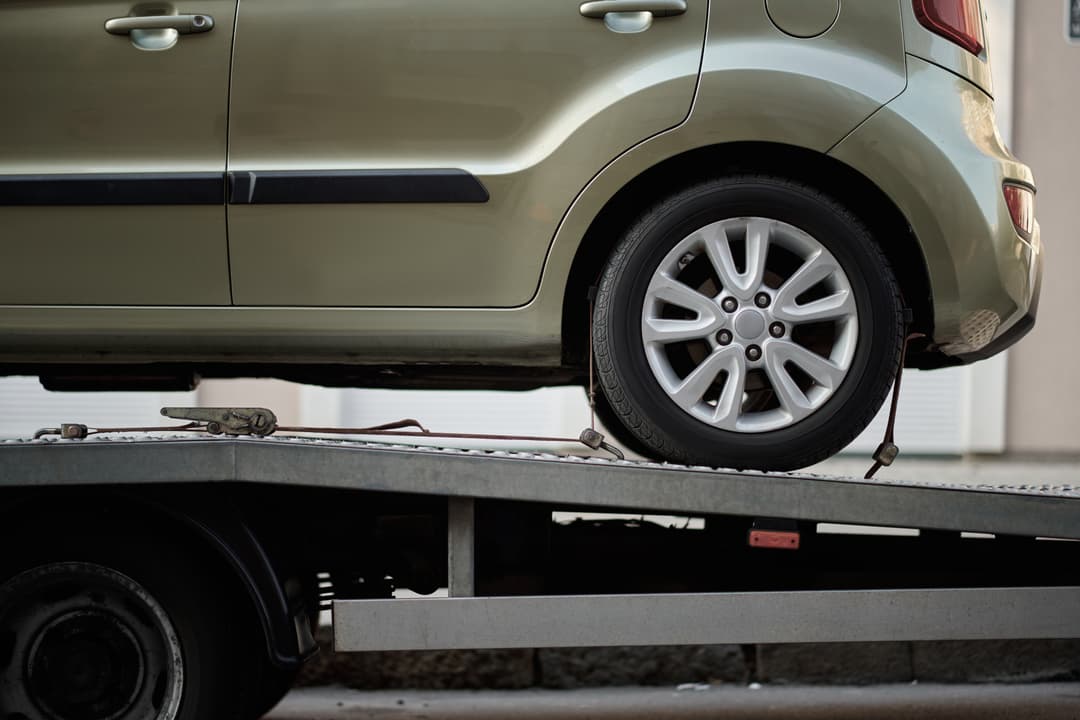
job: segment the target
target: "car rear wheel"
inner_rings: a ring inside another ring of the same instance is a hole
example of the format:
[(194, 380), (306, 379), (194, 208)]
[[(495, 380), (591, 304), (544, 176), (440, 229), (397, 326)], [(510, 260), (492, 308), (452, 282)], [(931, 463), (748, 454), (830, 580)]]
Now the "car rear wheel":
[(889, 265), (865, 226), (847, 209), (813, 188), (774, 177), (741, 176), (708, 182), (676, 194), (640, 217), (613, 253), (603, 273), (594, 312), (593, 337), (600, 386), (615, 417), (655, 457), (685, 463), (784, 471), (805, 466), (839, 451), (867, 425), (881, 405), (898, 368), (903, 329), (901, 296)]

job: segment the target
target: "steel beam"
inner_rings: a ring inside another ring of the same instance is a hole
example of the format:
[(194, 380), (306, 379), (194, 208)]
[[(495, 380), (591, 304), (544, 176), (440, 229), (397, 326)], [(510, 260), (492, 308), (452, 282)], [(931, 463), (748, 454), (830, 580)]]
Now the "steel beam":
[(1080, 587), (720, 593), (648, 595), (502, 597), (336, 601), (334, 605), (334, 638), (337, 651), (566, 647), (629, 645), (682, 645), (770, 643), (1070, 638), (1080, 637)]
[(448, 592), (451, 597), (472, 597), (475, 593), (475, 502), (470, 498), (448, 498)]

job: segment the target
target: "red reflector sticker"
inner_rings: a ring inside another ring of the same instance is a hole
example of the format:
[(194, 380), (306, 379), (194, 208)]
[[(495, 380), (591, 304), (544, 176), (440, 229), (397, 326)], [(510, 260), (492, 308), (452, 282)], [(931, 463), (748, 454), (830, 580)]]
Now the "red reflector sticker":
[(753, 547), (773, 549), (798, 550), (800, 542), (800, 536), (798, 532), (760, 530), (751, 530), (749, 536), (749, 545)]

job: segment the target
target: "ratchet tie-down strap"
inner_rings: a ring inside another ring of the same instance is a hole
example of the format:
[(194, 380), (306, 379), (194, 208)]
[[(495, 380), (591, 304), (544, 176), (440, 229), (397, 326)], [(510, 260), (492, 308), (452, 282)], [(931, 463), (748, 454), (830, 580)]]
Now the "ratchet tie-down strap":
[(923, 333), (906, 333), (902, 345), (898, 368), (894, 380), (889, 415), (883, 440), (873, 455), (874, 463), (866, 473), (863, 479), (871, 479), (881, 467), (890, 466), (899, 454), (899, 448), (894, 442), (894, 431), (903, 371), (909, 344), (913, 340), (925, 337)]
[(161, 410), (162, 415), (175, 419), (187, 419), (192, 421), (184, 425), (135, 427), (95, 428), (75, 423), (65, 423), (57, 428), (44, 428), (35, 432), (34, 439), (55, 434), (64, 439), (82, 439), (91, 435), (139, 432), (200, 432), (212, 435), (242, 436), (268, 436), (277, 432), (348, 435), (388, 436), (403, 437), (555, 443), (580, 443), (594, 450), (604, 450), (623, 460), (622, 452), (603, 440), (603, 435), (590, 428), (584, 429), (578, 438), (470, 433), (431, 432), (417, 420), (410, 418), (375, 426), (355, 428), (341, 427), (278, 426), (275, 414), (267, 408), (190, 408), (166, 407)]

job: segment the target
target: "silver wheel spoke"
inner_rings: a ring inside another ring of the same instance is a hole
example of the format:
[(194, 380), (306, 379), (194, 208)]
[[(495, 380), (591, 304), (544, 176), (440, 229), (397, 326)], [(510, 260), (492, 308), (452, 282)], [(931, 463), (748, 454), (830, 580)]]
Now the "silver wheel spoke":
[(731, 251), (730, 240), (723, 224), (715, 224), (701, 231), (707, 255), (725, 290), (729, 293), (743, 300), (750, 300), (761, 285), (764, 277), (766, 260), (768, 252), (771, 221), (755, 217), (746, 224), (746, 271), (739, 273)]
[(662, 344), (692, 340), (702, 339), (711, 334), (711, 329), (714, 323), (714, 318), (691, 320), (679, 320), (652, 318), (648, 318), (643, 322), (642, 335), (643, 341), (647, 343), (658, 342)]
[(715, 318), (716, 305), (712, 299), (669, 276), (662, 274), (658, 274), (651, 283), (647, 293), (648, 298), (662, 301), (695, 312), (700, 320)]
[(689, 411), (699, 404), (706, 392), (716, 379), (721, 371), (730, 363), (730, 357), (736, 351), (732, 348), (725, 348), (715, 351), (709, 356), (682, 381), (671, 393), (672, 399), (685, 410)]
[(735, 430), (741, 411), (744, 399), (747, 371), (745, 357), (740, 353), (730, 353), (730, 359), (725, 368), (728, 374), (723, 390), (717, 404), (716, 410), (713, 416), (713, 423), (719, 427), (729, 430)]
[(790, 341), (779, 341), (769, 345), (766, 349), (766, 354), (773, 356), (780, 365), (790, 362), (797, 366), (818, 384), (830, 390), (835, 389), (842, 380), (845, 374), (845, 369), (838, 366), (829, 360), (798, 344)]
[(766, 355), (765, 369), (774, 392), (781, 406), (790, 416), (793, 422), (800, 420), (810, 414), (813, 408), (809, 400), (790, 375), (781, 358), (775, 353)]
[(836, 320), (852, 316), (857, 312), (852, 292), (845, 290), (829, 296), (800, 305), (793, 302), (787, 303), (777, 302), (773, 311), (776, 319), (795, 324)]
[(757, 217), (748, 223), (746, 233), (746, 285), (748, 297), (757, 291), (764, 281), (765, 265), (768, 253), (771, 222)]
[(776, 293), (776, 303), (782, 307), (796, 306), (796, 298), (839, 270), (839, 265), (820, 247), (806, 260), (802, 266), (783, 283)]

